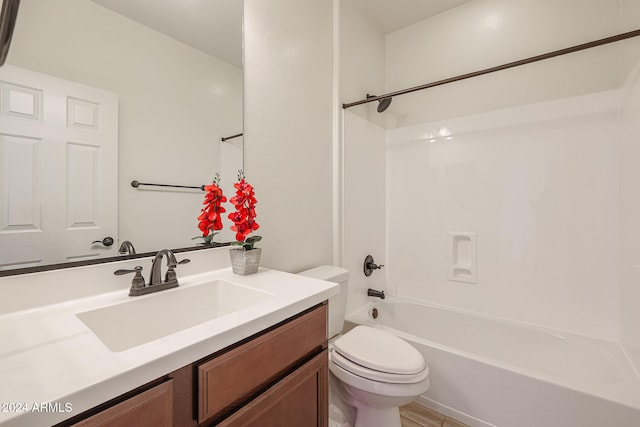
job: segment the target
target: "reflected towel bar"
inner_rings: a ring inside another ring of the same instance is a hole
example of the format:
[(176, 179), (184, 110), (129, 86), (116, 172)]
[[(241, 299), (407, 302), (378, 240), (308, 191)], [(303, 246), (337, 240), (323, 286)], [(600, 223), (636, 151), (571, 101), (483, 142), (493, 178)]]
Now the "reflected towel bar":
[(406, 94), (438, 86), (507, 69), (571, 53), (627, 39), (640, 36), (640, 29), (635, 30), (597, 40), (535, 56), (501, 65), (449, 78), (406, 89), (377, 96), (370, 97), (362, 100), (349, 103), (343, 103), (343, 109), (367, 103), (381, 100), (387, 98)]
[(198, 186), (194, 186), (174, 185), (166, 184), (146, 183), (140, 182), (136, 180), (132, 181), (131, 182), (131, 186), (135, 188), (137, 188), (140, 186), (153, 186), (164, 187), (179, 188), (194, 189), (198, 189), (204, 191), (204, 185)]
[(222, 141), (224, 142), (231, 139), (237, 138), (243, 136), (243, 133), (239, 133), (228, 137), (222, 137), (221, 140)]

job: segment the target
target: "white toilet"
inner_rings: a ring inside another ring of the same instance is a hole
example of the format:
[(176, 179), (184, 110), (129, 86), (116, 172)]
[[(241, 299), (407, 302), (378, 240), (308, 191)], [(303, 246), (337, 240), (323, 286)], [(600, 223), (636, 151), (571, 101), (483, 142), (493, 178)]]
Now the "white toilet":
[[(343, 335), (339, 335), (343, 328), (346, 308), (348, 271), (339, 267), (331, 266), (321, 266), (298, 274), (341, 284), (340, 293), (329, 300), (328, 330), (329, 344), (330, 396), (330, 426), (347, 427), (349, 416), (343, 419), (345, 403), (355, 410), (355, 427), (401, 427), (399, 406), (406, 405), (429, 389), (429, 370), (421, 354), (407, 342), (383, 330), (367, 326), (358, 326)], [(333, 419), (339, 416), (339, 420)]]

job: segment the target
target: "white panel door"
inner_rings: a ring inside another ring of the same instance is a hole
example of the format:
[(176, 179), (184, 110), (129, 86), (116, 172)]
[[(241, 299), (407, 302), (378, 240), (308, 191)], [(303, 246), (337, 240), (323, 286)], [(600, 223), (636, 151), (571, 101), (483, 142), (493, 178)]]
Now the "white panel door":
[(92, 243), (110, 236), (117, 243), (117, 154), (118, 132), (118, 99), (116, 94), (21, 68), (6, 65), (0, 68), (0, 269), (26, 267), (116, 255), (116, 248)]

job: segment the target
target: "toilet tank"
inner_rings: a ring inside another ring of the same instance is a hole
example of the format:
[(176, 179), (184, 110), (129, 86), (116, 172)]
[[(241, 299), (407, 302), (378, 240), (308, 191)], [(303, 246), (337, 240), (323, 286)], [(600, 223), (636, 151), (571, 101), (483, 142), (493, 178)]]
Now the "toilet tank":
[(348, 279), (348, 270), (340, 267), (326, 265), (303, 271), (297, 274), (305, 276), (341, 284), (339, 294), (329, 299), (328, 308), (328, 339), (340, 333), (343, 329), (346, 312), (347, 291)]

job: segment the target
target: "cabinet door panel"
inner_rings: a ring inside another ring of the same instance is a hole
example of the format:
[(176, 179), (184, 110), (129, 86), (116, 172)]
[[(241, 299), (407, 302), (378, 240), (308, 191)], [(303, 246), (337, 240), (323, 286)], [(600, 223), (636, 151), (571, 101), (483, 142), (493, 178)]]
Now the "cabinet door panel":
[(173, 396), (172, 379), (163, 383), (124, 401), (74, 425), (74, 427), (129, 427), (133, 426), (140, 427), (171, 427), (173, 424)]
[(327, 306), (323, 305), (245, 344), (198, 366), (198, 388), (199, 392), (198, 419), (200, 423), (221, 417), (243, 404), (262, 389), (288, 372), (300, 361), (326, 346), (326, 324)]
[(323, 427), (328, 424), (328, 373), (327, 350), (325, 350), (285, 378), (221, 423), (220, 427), (314, 427), (312, 426)]

